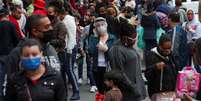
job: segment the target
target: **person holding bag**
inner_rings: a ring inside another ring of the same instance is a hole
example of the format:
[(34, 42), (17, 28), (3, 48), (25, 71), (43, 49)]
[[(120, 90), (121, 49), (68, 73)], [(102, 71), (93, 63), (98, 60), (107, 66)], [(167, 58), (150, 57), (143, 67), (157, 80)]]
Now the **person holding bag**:
[[(176, 87), (176, 80), (178, 72), (178, 70), (175, 65), (175, 61), (171, 52), (171, 38), (166, 35), (162, 35), (159, 41), (159, 42), (158, 46), (154, 48), (149, 52), (147, 57), (145, 61), (146, 63), (146, 67), (145, 76), (148, 82), (148, 90), (149, 96), (152, 100), (153, 101), (158, 101), (157, 99), (160, 95), (161, 93), (170, 92), (174, 92)], [(171, 94), (169, 95), (175, 95), (173, 94), (175, 93)]]
[[(198, 67), (201, 68), (201, 38), (200, 38), (196, 40), (195, 44), (194, 48), (195, 46), (195, 50), (196, 62), (198, 63)], [(200, 101), (201, 99), (201, 86), (200, 86), (195, 98), (193, 98), (188, 94), (185, 93), (183, 96), (184, 97), (180, 100), (185, 101)], [(201, 81), (200, 82), (201, 84)]]

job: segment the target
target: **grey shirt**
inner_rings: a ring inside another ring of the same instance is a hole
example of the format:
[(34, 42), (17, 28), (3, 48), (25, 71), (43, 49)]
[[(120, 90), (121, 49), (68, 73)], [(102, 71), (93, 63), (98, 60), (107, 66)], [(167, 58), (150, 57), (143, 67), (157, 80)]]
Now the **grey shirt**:
[(109, 58), (111, 65), (112, 70), (117, 70), (121, 71), (122, 74), (124, 79), (127, 84), (126, 85), (130, 88), (127, 88), (132, 90), (133, 91), (129, 92), (126, 90), (122, 90), (123, 97), (123, 101), (133, 101), (134, 98), (135, 100), (136, 101), (140, 101), (146, 97), (146, 91), (143, 79), (142, 80), (141, 70), (141, 66), (140, 57), (136, 50), (133, 48), (129, 48), (122, 45), (121, 42), (117, 42), (117, 44), (116, 44), (110, 49), (109, 54)]

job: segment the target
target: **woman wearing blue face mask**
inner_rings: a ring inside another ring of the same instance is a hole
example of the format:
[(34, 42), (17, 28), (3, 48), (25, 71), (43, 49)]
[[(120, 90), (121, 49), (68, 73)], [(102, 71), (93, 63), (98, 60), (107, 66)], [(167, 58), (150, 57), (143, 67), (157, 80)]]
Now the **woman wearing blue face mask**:
[(18, 72), (8, 77), (8, 83), (6, 89), (6, 98), (5, 96), (6, 101), (65, 101), (65, 90), (64, 83), (61, 76), (54, 70), (47, 68), (46, 67), (45, 63), (42, 57), (43, 57), (41, 48), (40, 44), (37, 40), (31, 39), (27, 39), (23, 44), (21, 50), (21, 58), (20, 65), (23, 70), (23, 71)]

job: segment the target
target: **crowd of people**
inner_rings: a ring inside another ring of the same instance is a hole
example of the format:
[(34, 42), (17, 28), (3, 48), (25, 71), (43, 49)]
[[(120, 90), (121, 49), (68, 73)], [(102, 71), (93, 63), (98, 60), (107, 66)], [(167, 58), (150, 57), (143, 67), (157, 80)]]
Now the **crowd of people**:
[[(80, 97), (80, 86), (83, 82), (83, 72), (84, 64), (86, 61), (87, 76), (87, 80), (90, 86), (89, 92), (96, 93), (94, 100), (97, 101), (141, 101), (148, 97), (153, 101), (157, 101), (156, 98), (159, 93), (168, 92), (175, 92), (177, 81), (177, 74), (186, 66), (193, 66), (199, 74), (201, 71), (201, 23), (195, 19), (195, 15), (193, 10), (183, 7), (181, 0), (175, 0), (175, 7), (171, 0), (0, 0), (0, 92), (0, 101), (58, 101), (79, 100), (84, 101)], [(201, 100), (201, 87), (196, 95), (192, 97), (186, 93), (181, 99), (183, 101)], [(72, 96), (68, 94), (69, 85), (72, 85)], [(146, 80), (143, 77), (142, 68), (145, 67), (144, 73)], [(75, 73), (75, 67), (78, 67), (78, 74)], [(139, 52), (139, 50), (143, 50), (143, 55)]]

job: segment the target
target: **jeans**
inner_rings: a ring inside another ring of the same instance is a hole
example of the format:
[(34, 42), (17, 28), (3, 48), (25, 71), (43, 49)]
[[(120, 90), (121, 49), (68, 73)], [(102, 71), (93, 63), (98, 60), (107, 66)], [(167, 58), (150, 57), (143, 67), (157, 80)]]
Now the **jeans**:
[(79, 79), (82, 79), (83, 77), (83, 66), (84, 58), (82, 57), (78, 59), (78, 75)]
[(67, 97), (66, 98), (68, 97), (68, 90), (67, 83), (68, 81), (66, 76), (67, 74), (66, 70), (67, 72), (66, 67), (68, 66), (66, 62), (67, 60), (68, 62), (67, 58), (68, 59), (65, 51), (61, 51), (63, 52), (58, 52), (58, 56), (60, 61), (61, 67), (60, 71), (61, 70), (62, 79), (63, 78), (66, 91), (67, 96), (66, 94)]
[(65, 52), (62, 54), (65, 59), (64, 60), (66, 61), (63, 61), (63, 64), (65, 68), (64, 69), (67, 75), (69, 80), (72, 85), (73, 89), (73, 94), (78, 93), (79, 93), (79, 89), (76, 76), (73, 70), (72, 63), (72, 54)]
[(88, 56), (86, 57), (87, 67), (87, 77), (88, 77), (90, 81), (90, 85), (93, 86), (97, 85), (96, 84), (94, 78), (92, 70), (93, 72), (93, 61), (92, 57)]
[(3, 95), (4, 86), (3, 88), (4, 83), (5, 71), (4, 73), (3, 65), (4, 64), (0, 63), (0, 101), (4, 101), (4, 93)]
[(78, 51), (78, 49), (76, 45), (72, 51), (72, 66), (74, 69), (74, 65), (76, 62), (76, 58)]
[(70, 82), (72, 84), (73, 90), (74, 95), (75, 93), (79, 93), (79, 88), (76, 76), (73, 69), (72, 60), (72, 54), (68, 54), (67, 52), (68, 61), (66, 62), (68, 62), (67, 65), (68, 63), (67, 70), (67, 74), (69, 78)]
[(98, 67), (98, 70), (97, 71), (93, 71), (93, 73), (96, 83), (97, 89), (98, 87), (98, 91), (100, 94), (104, 94), (106, 92), (107, 88), (107, 87), (104, 82), (104, 75), (106, 71), (106, 67)]
[[(93, 68), (92, 58), (89, 56), (86, 57), (87, 71), (87, 77), (90, 81), (90, 85), (93, 86), (95, 86), (96, 85), (93, 74), (92, 70)], [(78, 67), (78, 73), (79, 79), (83, 78), (83, 66), (84, 58), (82, 58), (79, 60)]]

